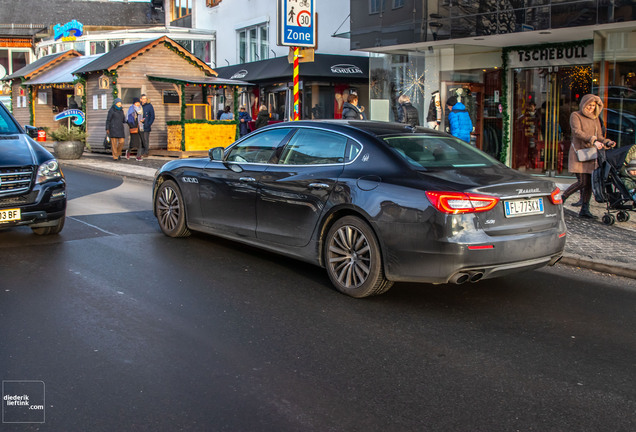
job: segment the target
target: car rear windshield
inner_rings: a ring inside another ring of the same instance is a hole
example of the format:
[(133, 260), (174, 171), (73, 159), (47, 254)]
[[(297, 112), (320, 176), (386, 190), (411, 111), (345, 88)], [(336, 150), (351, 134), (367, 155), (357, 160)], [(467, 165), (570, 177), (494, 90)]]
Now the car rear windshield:
[(3, 108), (5, 107), (0, 107), (0, 134), (15, 134), (20, 132), (18, 128), (8, 112)]
[(487, 167), (500, 163), (491, 157), (461, 140), (451, 137), (419, 135), (401, 135), (399, 136), (387, 136), (382, 138), (398, 154), (416, 168), (431, 169), (449, 167), (453, 168), (470, 167)]

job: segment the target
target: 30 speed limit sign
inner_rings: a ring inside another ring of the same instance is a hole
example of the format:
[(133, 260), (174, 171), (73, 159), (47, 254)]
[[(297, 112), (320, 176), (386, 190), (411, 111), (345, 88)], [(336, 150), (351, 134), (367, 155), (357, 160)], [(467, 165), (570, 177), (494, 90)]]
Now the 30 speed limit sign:
[(287, 46), (310, 47), (315, 47), (316, 43), (316, 25), (315, 0), (278, 0), (278, 45)]

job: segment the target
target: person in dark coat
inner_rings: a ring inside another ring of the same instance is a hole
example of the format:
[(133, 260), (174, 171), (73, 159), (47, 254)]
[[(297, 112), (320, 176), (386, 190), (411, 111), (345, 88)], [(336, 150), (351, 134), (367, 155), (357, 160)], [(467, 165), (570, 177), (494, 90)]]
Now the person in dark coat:
[(149, 136), (151, 131), (151, 127), (154, 122), (155, 118), (155, 111), (146, 94), (142, 94), (140, 100), (142, 105), (143, 115), (143, 131), (142, 136), (144, 144), (145, 143), (143, 156), (147, 155), (150, 145)]
[(110, 139), (112, 156), (114, 160), (120, 160), (122, 151), (124, 146), (125, 134), (124, 123), (126, 123), (126, 118), (122, 108), (122, 101), (120, 98), (116, 98), (107, 115), (106, 123), (105, 125), (107, 137)]
[(248, 122), (252, 120), (251, 117), (247, 111), (245, 106), (241, 106), (239, 110), (239, 115), (238, 113), (239, 121), (239, 133), (241, 137), (249, 133), (250, 131), (248, 126)]
[(265, 105), (261, 105), (255, 123), (255, 129), (257, 129), (268, 125), (270, 115)]
[(419, 113), (417, 109), (413, 106), (408, 96), (404, 95), (402, 98), (402, 102), (401, 107), (403, 115), (402, 116), (402, 123), (408, 124), (414, 127), (420, 125), (419, 120)]
[(591, 219), (596, 217), (589, 211), (589, 205), (592, 192), (592, 185), (591, 181), (592, 173), (597, 166), (596, 159), (585, 161), (579, 161), (576, 151), (582, 149), (595, 147), (598, 149), (615, 147), (614, 142), (604, 137), (599, 117), (603, 107), (603, 102), (597, 95), (587, 94), (581, 100), (578, 111), (573, 112), (570, 116), (570, 123), (572, 138), (568, 159), (568, 170), (577, 175), (577, 181), (563, 192), (562, 197), (564, 203), (572, 193), (581, 190), (583, 201), (578, 217)]
[(452, 96), (447, 101), (447, 107), (450, 112), (448, 116), (450, 130), (450, 134), (466, 142), (470, 143), (470, 134), (474, 128), (468, 112), (464, 104), (458, 102), (456, 97)]
[(364, 109), (363, 107), (358, 107), (358, 97), (354, 94), (349, 94), (348, 101), (344, 103), (342, 113), (342, 119), (359, 120), (365, 120), (365, 117), (363, 113)]

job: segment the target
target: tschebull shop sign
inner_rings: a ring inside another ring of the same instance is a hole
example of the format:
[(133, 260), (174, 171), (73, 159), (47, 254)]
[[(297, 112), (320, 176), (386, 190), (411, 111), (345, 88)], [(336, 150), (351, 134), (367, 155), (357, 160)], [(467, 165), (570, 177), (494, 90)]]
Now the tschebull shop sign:
[(590, 64), (593, 62), (593, 44), (583, 46), (557, 47), (544, 47), (538, 46), (525, 49), (514, 50), (509, 53), (509, 68), (525, 68), (540, 67), (581, 65)]

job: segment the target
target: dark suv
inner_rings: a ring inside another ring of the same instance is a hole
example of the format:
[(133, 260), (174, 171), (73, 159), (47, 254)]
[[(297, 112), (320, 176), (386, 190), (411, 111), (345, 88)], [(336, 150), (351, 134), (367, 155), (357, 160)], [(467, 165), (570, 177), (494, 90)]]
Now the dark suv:
[(64, 226), (66, 206), (66, 182), (57, 161), (50, 152), (33, 140), (18, 123), (4, 105), (0, 102), (0, 230), (8, 227), (25, 225), (30, 227), (36, 235), (58, 234)]

